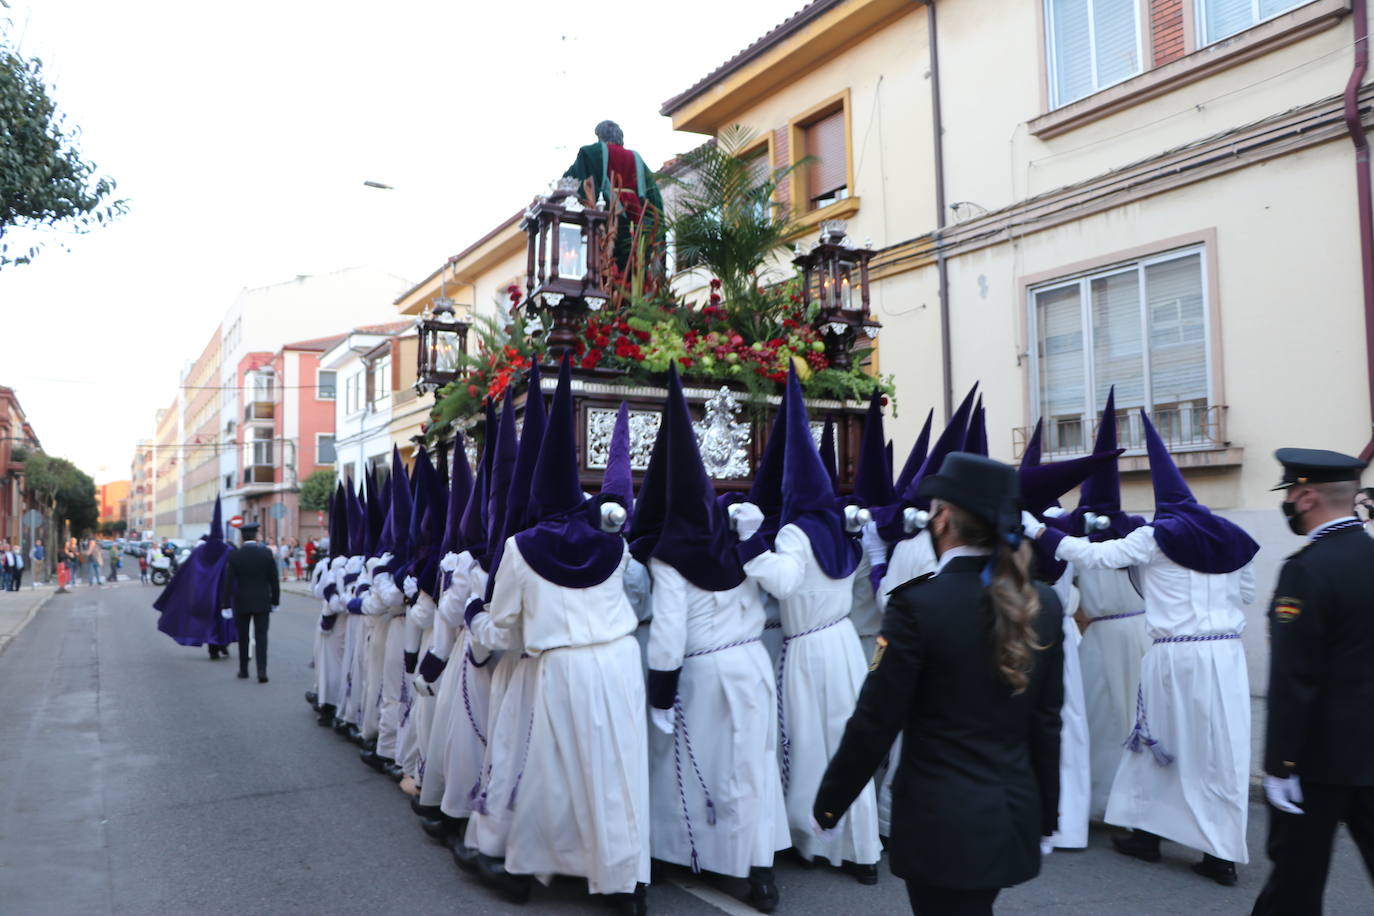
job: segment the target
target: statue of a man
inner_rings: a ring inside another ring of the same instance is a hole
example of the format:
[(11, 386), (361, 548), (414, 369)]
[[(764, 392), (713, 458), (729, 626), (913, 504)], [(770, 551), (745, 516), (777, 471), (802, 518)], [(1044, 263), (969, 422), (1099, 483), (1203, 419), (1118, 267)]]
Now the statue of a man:
[(638, 153), (624, 146), (623, 132), (615, 122), (607, 120), (597, 124), (594, 130), (598, 142), (581, 147), (574, 162), (564, 174), (582, 181), (593, 180), (595, 198), (600, 205), (609, 208), (613, 201), (619, 202), (615, 254), (617, 266), (624, 271), (630, 254), (634, 227), (641, 226), (641, 237), (649, 240), (643, 251), (652, 251), (662, 219), (663, 201), (652, 172), (646, 166)]

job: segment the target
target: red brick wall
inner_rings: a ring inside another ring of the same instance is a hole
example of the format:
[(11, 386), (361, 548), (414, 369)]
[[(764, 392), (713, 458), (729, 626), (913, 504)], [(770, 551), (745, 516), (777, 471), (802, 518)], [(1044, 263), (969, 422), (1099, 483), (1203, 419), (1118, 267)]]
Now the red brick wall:
[(1153, 66), (1160, 66), (1182, 57), (1186, 52), (1184, 30), (1184, 0), (1151, 0), (1150, 7), (1151, 31), (1153, 54)]

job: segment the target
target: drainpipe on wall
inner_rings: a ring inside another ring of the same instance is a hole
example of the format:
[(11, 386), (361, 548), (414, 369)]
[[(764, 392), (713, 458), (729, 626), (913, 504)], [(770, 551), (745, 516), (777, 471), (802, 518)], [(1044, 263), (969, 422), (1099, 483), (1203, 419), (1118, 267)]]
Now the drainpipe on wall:
[[(932, 99), (932, 126), (934, 138), (934, 156), (936, 219), (935, 243), (940, 319), (943, 408), (946, 421), (952, 416), (953, 403), (950, 316), (947, 261), (943, 248), (943, 230), (946, 225), (946, 216), (943, 144), (943, 128), (940, 92), (936, 10), (934, 0), (922, 0), (927, 8), (927, 25), (929, 44), (930, 76)], [(1371, 398), (1374, 399), (1374, 364), (1371, 364)]]
[[(1368, 14), (1366, 0), (1356, 0), (1353, 5), (1354, 47), (1354, 65), (1344, 92), (1344, 117), (1355, 151), (1360, 244), (1370, 409), (1374, 415), (1374, 195), (1371, 191), (1370, 148), (1362, 122), (1358, 99), (1360, 89), (1368, 68)], [(1370, 440), (1361, 453), (1361, 459), (1368, 462), (1374, 455), (1374, 430)]]

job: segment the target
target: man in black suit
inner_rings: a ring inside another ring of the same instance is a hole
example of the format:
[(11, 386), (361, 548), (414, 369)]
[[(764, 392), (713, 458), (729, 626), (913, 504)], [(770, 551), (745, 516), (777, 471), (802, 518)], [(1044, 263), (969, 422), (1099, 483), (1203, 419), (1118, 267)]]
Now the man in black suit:
[(266, 670), (269, 615), (280, 603), (280, 589), (277, 560), (270, 551), (257, 542), (258, 523), (247, 523), (240, 527), (242, 543), (239, 549), (232, 552), (227, 561), (221, 603), (223, 614), (234, 618), (239, 639), (239, 678), (248, 678), (249, 628), (251, 624), (256, 649), (258, 683), (269, 682)]
[(938, 473), (922, 481), (918, 492), (933, 498), (929, 525), (940, 561), (936, 572), (901, 585), (891, 595), (869, 674), (840, 745), (824, 776), (812, 811), (819, 829), (831, 829), (885, 758), (898, 732), (906, 732), (893, 786), (889, 854), (892, 873), (906, 880), (913, 910), (922, 915), (989, 914), (999, 890), (1038, 875), (1043, 842), (1057, 827), (1063, 650), (1061, 604), (1051, 589), (1030, 579), (1030, 545), (1019, 543), (1019, 487), (1015, 469), (979, 455), (950, 453)]
[(1284, 562), (1270, 610), (1271, 657), (1264, 786), (1271, 808), (1267, 851), (1274, 868), (1253, 909), (1254, 916), (1319, 916), (1336, 826), (1344, 820), (1374, 878), (1374, 735), (1369, 719), (1374, 700), (1374, 542), (1351, 511), (1364, 461), (1326, 450), (1280, 449), (1275, 455), (1284, 467), (1282, 508), (1293, 533), (1307, 536), (1308, 543)]

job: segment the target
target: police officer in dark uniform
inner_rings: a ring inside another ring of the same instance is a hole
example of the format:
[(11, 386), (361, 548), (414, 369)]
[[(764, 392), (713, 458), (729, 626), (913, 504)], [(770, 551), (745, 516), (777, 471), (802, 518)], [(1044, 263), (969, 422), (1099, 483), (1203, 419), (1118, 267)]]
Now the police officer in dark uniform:
[(1049, 587), (1031, 580), (1031, 546), (1020, 542), (1019, 484), (1015, 469), (982, 456), (957, 452), (948, 455), (938, 473), (922, 481), (918, 492), (933, 499), (929, 524), (940, 561), (936, 573), (910, 581), (892, 592), (870, 669), (855, 710), (820, 785), (813, 812), (819, 830), (832, 829), (886, 757), (897, 732), (906, 732), (893, 786), (889, 854), (892, 873), (906, 880), (913, 910), (921, 915), (990, 914), (998, 891), (1039, 874), (1043, 840), (1057, 828), (1063, 651), (1061, 603)]
[(1284, 465), (1282, 509), (1294, 533), (1308, 537), (1308, 543), (1284, 562), (1270, 610), (1271, 657), (1264, 786), (1271, 808), (1267, 850), (1274, 867), (1252, 911), (1255, 916), (1319, 916), (1336, 826), (1344, 820), (1374, 878), (1374, 676), (1374, 544), (1352, 512), (1364, 461), (1326, 450), (1279, 449), (1275, 457)]
[(228, 557), (220, 606), (225, 609), (222, 613), (229, 614), (232, 609), (239, 640), (239, 678), (248, 678), (249, 630), (251, 625), (256, 648), (257, 678), (260, 683), (267, 683), (267, 655), (269, 614), (280, 604), (280, 588), (277, 562), (271, 551), (256, 541), (259, 524), (246, 522), (240, 529), (243, 544)]

